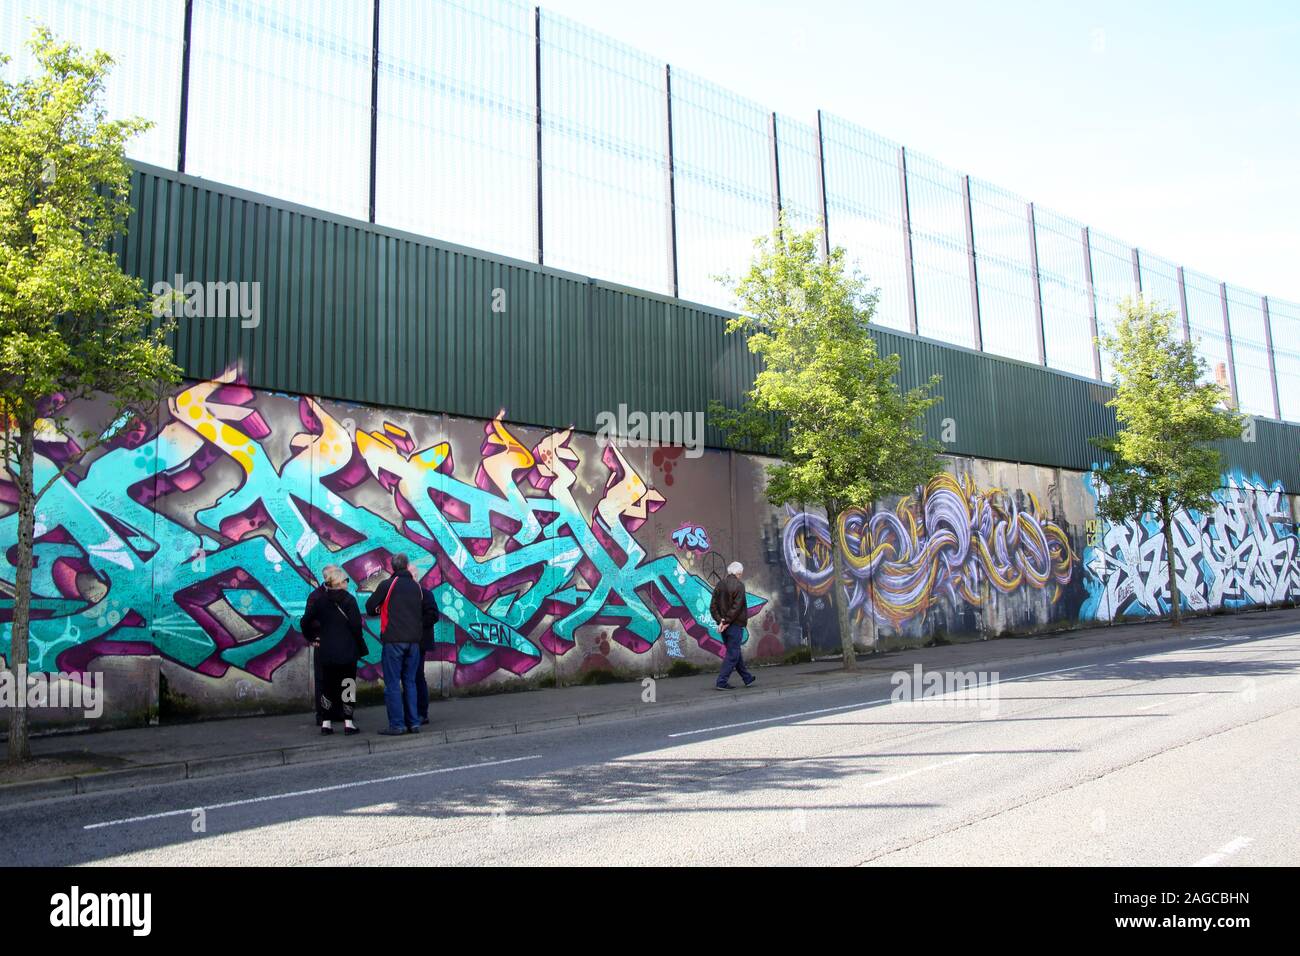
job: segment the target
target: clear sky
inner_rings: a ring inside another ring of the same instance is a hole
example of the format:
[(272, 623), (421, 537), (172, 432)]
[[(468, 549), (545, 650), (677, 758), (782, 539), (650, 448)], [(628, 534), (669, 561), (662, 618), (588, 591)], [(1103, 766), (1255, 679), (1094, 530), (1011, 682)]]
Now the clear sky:
[(906, 2), (747, 0), (543, 0), (543, 6), (790, 116), (811, 122), (819, 106), (978, 178), (985, 179), (1189, 268), (1274, 297), (1300, 302), (1300, 0), (1186, 0), (1182, 2), (910, 0)]

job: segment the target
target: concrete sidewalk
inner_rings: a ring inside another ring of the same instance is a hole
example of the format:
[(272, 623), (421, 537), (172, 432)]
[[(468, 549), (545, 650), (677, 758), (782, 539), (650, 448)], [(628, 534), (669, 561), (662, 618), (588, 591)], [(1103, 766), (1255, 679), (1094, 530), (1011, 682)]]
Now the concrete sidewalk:
[(837, 661), (756, 668), (757, 685), (723, 694), (713, 691), (714, 674), (656, 680), (654, 703), (644, 702), (641, 681), (432, 700), (429, 724), (419, 734), (393, 738), (376, 734), (387, 723), (382, 706), (358, 708), (356, 720), (363, 734), (321, 736), (311, 713), (243, 718), (38, 738), (32, 741), (34, 763), (17, 783), (13, 771), (0, 764), (0, 805), (380, 752), (648, 716), (671, 710), (702, 710), (745, 707), (750, 702), (875, 682), (887, 695), (892, 673), (920, 664), (926, 671), (988, 670), (1014, 662), (1090, 650), (1180, 638), (1188, 640), (1271, 629), (1300, 628), (1300, 608), (1194, 618), (1179, 632), (1160, 622), (1076, 630), (1059, 635), (1001, 639), (895, 651), (859, 658), (859, 671), (847, 675)]

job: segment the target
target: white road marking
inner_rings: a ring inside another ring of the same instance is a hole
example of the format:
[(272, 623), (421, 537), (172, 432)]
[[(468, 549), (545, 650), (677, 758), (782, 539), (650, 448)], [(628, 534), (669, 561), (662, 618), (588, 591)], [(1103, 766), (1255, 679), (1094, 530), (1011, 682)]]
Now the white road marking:
[(926, 766), (892, 776), (871, 781), (863, 784), (862, 789), (867, 789), (888, 784), (925, 772), (964, 762), (984, 755), (980, 753), (969, 753), (958, 758)]
[(859, 709), (889, 702), (893, 698), (884, 698), (878, 700), (863, 702), (857, 702), (850, 704), (759, 719), (669, 734), (668, 738), (676, 738), (753, 725), (853, 709)]
[[(1169, 702), (1161, 700), (1151, 704), (1136, 708), (1136, 712), (1146, 711), (1158, 707), (1166, 705)], [(1207, 696), (1206, 692), (1198, 692), (1185, 696), (1187, 700), (1198, 698), (1203, 696)]]
[(200, 811), (210, 811), (277, 800), (318, 794), (374, 784), (379, 784), (460, 771), (498, 766), (536, 759), (543, 755), (529, 755), (474, 764), (443, 768), (351, 782), (322, 787), (257, 797), (204, 806), (162, 812), (83, 825), (83, 829), (87, 830), (147, 821), (190, 814)]
[(1237, 837), (1214, 853), (1207, 856), (1196, 862), (1192, 866), (1214, 866), (1248, 846), (1253, 842), (1253, 838), (1243, 837)]
[[(891, 697), (839, 706), (733, 723), (669, 734), (669, 739), (689, 736), (742, 727), (854, 709), (861, 709), (895, 702)], [(1100, 666), (1097, 662), (1076, 666), (1045, 671), (1013, 678), (1000, 679), (999, 684), (1016, 682), (1044, 676)]]

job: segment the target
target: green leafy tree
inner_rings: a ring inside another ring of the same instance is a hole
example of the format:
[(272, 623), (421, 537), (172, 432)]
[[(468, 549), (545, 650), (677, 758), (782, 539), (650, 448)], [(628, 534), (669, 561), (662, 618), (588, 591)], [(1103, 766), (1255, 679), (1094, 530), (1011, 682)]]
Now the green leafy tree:
[(1213, 492), (1221, 487), (1221, 452), (1207, 443), (1240, 436), (1242, 417), (1227, 407), (1230, 399), (1222, 387), (1206, 379), (1207, 369), (1193, 342), (1185, 342), (1173, 332), (1176, 315), (1140, 298), (1122, 301), (1115, 332), (1098, 341), (1113, 358), (1115, 395), (1107, 404), (1114, 409), (1119, 427), (1117, 434), (1090, 439), (1111, 458), (1093, 471), (1099, 487), (1098, 515), (1108, 521), (1138, 520), (1150, 513), (1161, 523), (1165, 543), (1172, 626), (1181, 625), (1181, 604), (1172, 534), (1173, 516), (1184, 510), (1205, 511), (1214, 508)]
[[(774, 505), (814, 503), (824, 508), (830, 527), (834, 572), (841, 585), (848, 580), (841, 519), (850, 508), (870, 508), (878, 498), (912, 492), (939, 470), (938, 445), (924, 439), (921, 418), (940, 399), (929, 394), (940, 380), (935, 375), (926, 385), (902, 392), (895, 379), (900, 367), (899, 355), (881, 356), (868, 328), (878, 301), (859, 272), (846, 270), (844, 249), (836, 247), (825, 258), (820, 254), (818, 230), (792, 235), (782, 222), (772, 235), (758, 240), (750, 270), (734, 287), (743, 313), (729, 322), (727, 333), (745, 333), (749, 350), (763, 361), (741, 408), (735, 411), (711, 402), (712, 419), (733, 439), (775, 452), (781, 459), (768, 467), (767, 499)], [(846, 669), (855, 669), (856, 662), (846, 588), (839, 585), (832, 590)]]
[[(0, 80), (0, 382), (0, 439), (5, 479), (17, 490), (17, 562), (6, 658), (14, 675), (26, 675), (31, 614), (35, 504), (81, 456), (57, 462), (38, 454), (38, 443), (74, 439), (84, 455), (111, 438), (137, 413), (149, 415), (166, 388), (180, 379), (167, 339), (168, 324), (156, 321), (142, 281), (123, 273), (110, 250), (111, 240), (126, 229), (131, 171), (123, 153), (127, 139), (148, 126), (139, 120), (108, 121), (99, 101), (112, 59), (103, 52), (87, 54), (38, 28), (30, 44), (40, 69), (34, 76), (12, 83)], [(68, 417), (74, 402), (95, 398), (106, 406), (105, 428), (76, 430)], [(26, 708), (12, 709), (7, 752), (12, 763), (29, 757)]]

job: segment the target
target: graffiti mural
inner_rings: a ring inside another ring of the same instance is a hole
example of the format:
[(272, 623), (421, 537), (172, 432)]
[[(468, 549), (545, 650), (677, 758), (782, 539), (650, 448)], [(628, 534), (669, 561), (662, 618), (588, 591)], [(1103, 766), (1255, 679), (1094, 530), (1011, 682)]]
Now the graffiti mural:
[[(847, 576), (844, 585), (855, 624), (869, 619), (897, 630), (924, 618), (931, 608), (944, 600), (959, 607), (981, 608), (985, 601), (985, 584), (1004, 596), (1025, 589), (1043, 590), (1054, 604), (1073, 578), (1076, 558), (1065, 532), (1055, 523), (1040, 516), (1040, 504), (1031, 492), (1012, 494), (997, 488), (980, 491), (970, 478), (941, 473), (913, 495), (903, 498), (892, 511), (868, 512), (853, 508), (839, 517)], [(827, 596), (834, 583), (830, 529), (825, 516), (790, 509), (782, 534), (785, 565), (805, 600)]]
[[(172, 395), (157, 422), (131, 421), (84, 466), (68, 472), (37, 505), (31, 670), (81, 672), (98, 656), (158, 654), (200, 674), (221, 678), (232, 668), (266, 681), (306, 644), (294, 628), (324, 565), (340, 564), (363, 591), (379, 583), (389, 555), (405, 551), (442, 610), (432, 658), (453, 663), (455, 684), (475, 683), (498, 671), (526, 675), (549, 653), (559, 657), (575, 646), (579, 627), (607, 627), (609, 638), (639, 655), (652, 649), (666, 623), (676, 645), (688, 636), (709, 653), (721, 652), (708, 615), (712, 584), (683, 567), (669, 543), (663, 556), (650, 555), (637, 533), (666, 498), (646, 483), (617, 446), (594, 447), (603, 479), (586, 507), (579, 501), (581, 458), (571, 430), (553, 431), (529, 448), (499, 418), (485, 423), (471, 479), (456, 477), (451, 442), (416, 435), (388, 421), (368, 430), (332, 416), (315, 398), (254, 392), (231, 371), (215, 380), (191, 384)], [(11, 594), (17, 525), (13, 486), (0, 483), (0, 539), (9, 544), (3, 582)], [(39, 442), (38, 484), (78, 449), (67, 441)], [(368, 664), (379, 660), (374, 623), (367, 622)], [(10, 600), (0, 635), (0, 653), (8, 654)], [(750, 596), (751, 615), (765, 606), (762, 597)]]
[(676, 530), (672, 533), (672, 538), (678, 549), (684, 549), (699, 552), (709, 552), (711, 545), (706, 529), (698, 525), (686, 524)]
[[(1183, 607), (1194, 611), (1271, 604), (1300, 599), (1300, 548), (1287, 497), (1279, 484), (1270, 485), (1236, 471), (1224, 476), (1224, 488), (1215, 495), (1218, 504), (1212, 513), (1182, 512), (1174, 518), (1171, 529), (1178, 558), (1178, 581)], [(1171, 608), (1167, 581), (1167, 553), (1163, 530), (1152, 515), (1140, 521), (1102, 522), (1090, 534), (1084, 557), (1088, 595), (1080, 614), (1085, 619), (1110, 621), (1124, 616), (1150, 616), (1167, 614)], [(1092, 475), (1083, 478), (1092, 494), (1098, 493)]]

